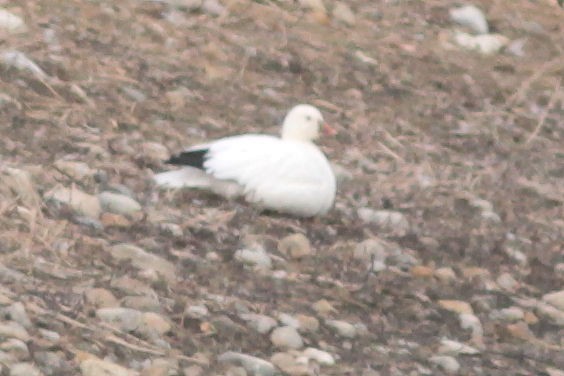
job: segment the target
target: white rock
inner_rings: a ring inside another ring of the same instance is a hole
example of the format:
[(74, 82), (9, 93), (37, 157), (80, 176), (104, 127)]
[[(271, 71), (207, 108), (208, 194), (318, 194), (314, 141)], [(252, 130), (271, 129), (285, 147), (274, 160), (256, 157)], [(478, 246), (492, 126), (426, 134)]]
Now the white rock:
[(211, 15), (215, 16), (219, 16), (223, 15), (226, 11), (225, 7), (217, 0), (203, 0), (202, 6), (201, 7), (204, 12)]
[(508, 321), (511, 322), (518, 321), (523, 319), (525, 315), (522, 309), (518, 307), (508, 307), (500, 310), (492, 311), (489, 317), (494, 320)]
[(80, 369), (83, 376), (136, 376), (139, 374), (137, 372), (131, 371), (117, 364), (107, 361), (95, 358), (90, 358), (85, 360), (80, 363)]
[(554, 307), (554, 306), (543, 302), (539, 302), (536, 306), (536, 310), (538, 314), (547, 318), (551, 321), (557, 326), (564, 327), (564, 311)]
[(326, 320), (325, 324), (336, 332), (340, 336), (346, 338), (352, 338), (356, 337), (357, 333), (355, 326), (347, 322), (339, 320)]
[(141, 325), (142, 319), (142, 313), (136, 310), (128, 308), (122, 308), (118, 307), (116, 308), (101, 308), (96, 311), (96, 316), (103, 321), (110, 324), (115, 326), (122, 330), (127, 332), (131, 332), (137, 329)]
[(300, 233), (296, 233), (285, 237), (280, 240), (278, 244), (278, 248), (280, 252), (294, 259), (300, 259), (307, 256), (311, 255), (313, 252), (308, 238), (304, 235)]
[(309, 359), (313, 360), (322, 365), (331, 366), (335, 364), (335, 360), (333, 356), (329, 353), (325, 351), (310, 347), (303, 350), (303, 355)]
[(10, 33), (15, 33), (26, 32), (27, 28), (23, 19), (16, 15), (3, 8), (0, 8), (0, 29), (5, 30)]
[(25, 309), (25, 306), (20, 302), (16, 302), (2, 310), (3, 314), (8, 316), (12, 320), (19, 323), (25, 328), (29, 328), (33, 325)]
[(131, 215), (138, 212), (142, 209), (141, 205), (135, 200), (130, 197), (121, 194), (105, 191), (97, 195), (100, 202), (102, 209), (108, 212), (124, 215)]
[(277, 321), (272, 317), (260, 314), (249, 313), (247, 314), (241, 314), (240, 317), (247, 322), (249, 326), (261, 334), (265, 334), (269, 332), (277, 325)]
[(37, 77), (41, 79), (46, 79), (48, 76), (38, 65), (29, 58), (22, 52), (17, 50), (9, 50), (0, 54), (0, 62), (8, 67), (12, 67), (18, 70), (30, 73)]
[(560, 290), (545, 294), (542, 298), (543, 301), (552, 305), (560, 310), (564, 311), (564, 290)]
[(270, 336), (271, 341), (273, 345), (279, 348), (286, 349), (299, 349), (303, 347), (303, 341), (301, 336), (295, 328), (288, 326), (282, 326), (274, 329)]
[(299, 0), (299, 2), (300, 6), (306, 9), (308, 9), (319, 12), (326, 13), (326, 8), (323, 2), (323, 0)]
[(454, 40), (459, 46), (469, 50), (476, 51), (481, 53), (487, 55), (499, 52), (501, 49), (509, 43), (509, 39), (503, 35), (497, 34), (484, 34), (475, 36), (464, 32), (456, 31), (454, 35)]
[(255, 376), (275, 376), (278, 372), (275, 366), (271, 363), (265, 360), (252, 356), (246, 354), (229, 351), (220, 355), (217, 359), (219, 362), (239, 365), (245, 368), (246, 371)]
[(0, 324), (0, 338), (16, 338), (21, 340), (25, 342), (30, 340), (30, 336), (26, 329), (20, 324), (16, 322), (12, 321), (2, 321)]
[(40, 370), (30, 363), (17, 363), (10, 366), (10, 371), (9, 375), (12, 376), (41, 376), (43, 375)]
[(184, 312), (185, 316), (189, 318), (201, 320), (209, 315), (209, 311), (205, 305), (192, 305), (187, 307), (186, 307)]
[(39, 207), (40, 203), (40, 200), (35, 188), (35, 184), (34, 184), (30, 174), (27, 171), (19, 169), (7, 167), (0, 168), (0, 193), (6, 196), (19, 200), (24, 205), (29, 208)]
[(5, 340), (0, 345), (0, 350), (8, 353), (14, 356), (18, 359), (28, 359), (30, 354), (27, 346), (25, 342), (19, 339), (13, 338)]
[(452, 374), (457, 373), (460, 369), (460, 365), (458, 361), (454, 357), (450, 356), (442, 355), (432, 356), (429, 360), (430, 362), (435, 364), (441, 368), (446, 372)]
[(460, 7), (451, 9), (449, 12), (451, 20), (461, 25), (469, 28), (477, 34), (487, 34), (489, 30), (488, 24), (485, 16), (483, 12), (477, 7), (473, 5), (467, 5)]
[(514, 291), (519, 287), (519, 283), (511, 274), (507, 273), (503, 273), (496, 279), (496, 283), (503, 289), (507, 291), (513, 292)]
[(462, 313), (458, 315), (461, 328), (467, 330), (471, 330), (473, 339), (481, 340), (483, 336), (483, 327), (479, 318), (471, 313)]
[(100, 203), (97, 197), (86, 193), (76, 188), (55, 187), (55, 188), (45, 194), (44, 199), (53, 201), (67, 205), (75, 212), (80, 215), (92, 218), (99, 218), (101, 211)]
[(301, 325), (300, 321), (295, 317), (289, 314), (285, 313), (280, 313), (278, 316), (278, 320), (284, 325), (293, 327), (294, 328), (299, 330)]
[(271, 258), (267, 252), (261, 247), (256, 247), (248, 249), (243, 249), (236, 251), (235, 255), (235, 259), (243, 264), (269, 269), (272, 267), (272, 262)]
[(332, 13), (334, 18), (350, 26), (354, 25), (356, 21), (355, 15), (351, 9), (347, 4), (341, 2), (337, 2), (334, 7)]
[(153, 254), (149, 253), (142, 249), (134, 245), (125, 243), (120, 243), (109, 248), (109, 251), (113, 258), (117, 260), (129, 260), (134, 267), (141, 270), (152, 270), (157, 272), (159, 276), (170, 282), (175, 280), (176, 274), (176, 270), (175, 265), (163, 258)]
[(444, 354), (449, 355), (456, 355), (460, 354), (471, 355), (479, 354), (480, 352), (479, 350), (471, 346), (462, 343), (457, 341), (446, 339), (448, 338), (443, 338), (440, 343), (441, 343), (437, 353), (444, 355)]
[(147, 338), (157, 338), (171, 331), (172, 326), (168, 320), (163, 316), (157, 313), (153, 312), (143, 312), (141, 317), (140, 324), (134, 331), (142, 335)]
[(93, 177), (96, 171), (90, 168), (87, 163), (77, 161), (61, 160), (57, 160), (54, 164), (55, 168), (71, 178), (76, 181), (81, 181), (86, 178)]
[(366, 223), (374, 223), (381, 227), (383, 230), (390, 231), (398, 235), (405, 235), (409, 229), (409, 223), (403, 214), (397, 211), (383, 210), (376, 210), (364, 207), (359, 209), (357, 213), (360, 219)]

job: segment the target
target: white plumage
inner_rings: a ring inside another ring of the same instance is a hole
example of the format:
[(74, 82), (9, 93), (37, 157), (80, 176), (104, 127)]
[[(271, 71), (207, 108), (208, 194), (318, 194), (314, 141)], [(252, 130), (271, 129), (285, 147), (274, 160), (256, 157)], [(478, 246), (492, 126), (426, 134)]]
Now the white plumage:
[(263, 208), (305, 217), (324, 214), (333, 206), (336, 190), (335, 176), (325, 155), (311, 142), (318, 137), (321, 126), (327, 131), (331, 130), (323, 121), (322, 115), (315, 107), (307, 105), (298, 105), (289, 112), (284, 121), (281, 138), (265, 135), (251, 134), (224, 138), (210, 143), (189, 148), (181, 154), (170, 159), (169, 163), (189, 166), (178, 170), (157, 174), (154, 178), (158, 185), (171, 188), (187, 187), (208, 189), (225, 197), (234, 197), (243, 195), (247, 201)]

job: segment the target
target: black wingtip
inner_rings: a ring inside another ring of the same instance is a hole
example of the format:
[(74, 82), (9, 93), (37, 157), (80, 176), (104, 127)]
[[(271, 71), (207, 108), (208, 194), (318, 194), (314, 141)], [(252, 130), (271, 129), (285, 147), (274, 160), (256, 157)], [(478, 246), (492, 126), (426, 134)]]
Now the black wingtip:
[(175, 155), (168, 159), (165, 163), (173, 165), (191, 166), (200, 169), (204, 169), (204, 164), (208, 150), (209, 149), (201, 149), (203, 150), (198, 150), (183, 152), (179, 154)]

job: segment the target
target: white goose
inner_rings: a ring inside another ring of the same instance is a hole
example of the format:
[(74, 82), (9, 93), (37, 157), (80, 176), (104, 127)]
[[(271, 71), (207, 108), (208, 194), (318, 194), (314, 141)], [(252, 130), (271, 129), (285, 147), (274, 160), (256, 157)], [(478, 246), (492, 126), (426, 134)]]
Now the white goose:
[(301, 104), (292, 108), (284, 119), (280, 138), (267, 135), (250, 134), (223, 138), (209, 143), (192, 147), (171, 158), (165, 163), (186, 166), (182, 169), (155, 174), (154, 179), (159, 186), (171, 188), (189, 187), (207, 189), (228, 198), (244, 196), (247, 201), (263, 208), (302, 217), (308, 217), (325, 214), (332, 207), (336, 192), (336, 181), (331, 167), (325, 156), (312, 142), (319, 137), (321, 128), (328, 135), (336, 132), (324, 122), (321, 112), (311, 105)]

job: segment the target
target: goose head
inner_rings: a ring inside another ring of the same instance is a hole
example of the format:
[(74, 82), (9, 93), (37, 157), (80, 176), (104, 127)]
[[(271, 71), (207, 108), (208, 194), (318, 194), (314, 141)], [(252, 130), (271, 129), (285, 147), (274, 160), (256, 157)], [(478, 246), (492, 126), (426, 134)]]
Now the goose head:
[(306, 104), (299, 104), (291, 109), (285, 117), (282, 127), (281, 139), (309, 142), (316, 140), (319, 136), (321, 131), (327, 134), (332, 135), (336, 134), (335, 130), (326, 124), (321, 113), (316, 107)]

